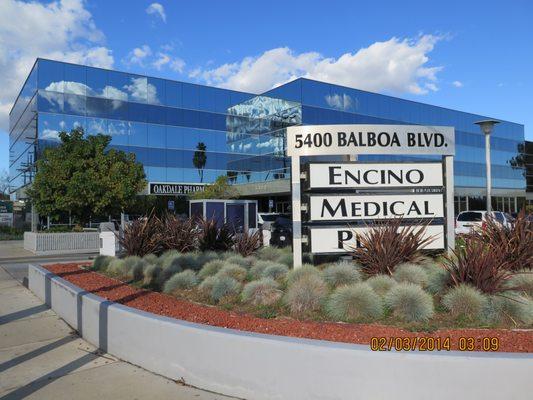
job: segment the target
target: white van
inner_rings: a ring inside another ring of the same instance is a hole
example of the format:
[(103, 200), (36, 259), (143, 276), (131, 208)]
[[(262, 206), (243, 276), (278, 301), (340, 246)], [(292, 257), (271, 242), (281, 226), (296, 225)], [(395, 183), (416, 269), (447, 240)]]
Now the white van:
[[(472, 210), (460, 212), (456, 219), (455, 230), (455, 235), (468, 234), (477, 228), (482, 228), (489, 215), (487, 211), (481, 210)], [(494, 211), (489, 214), (498, 222), (507, 227), (511, 227), (512, 217), (509, 215), (500, 211)]]

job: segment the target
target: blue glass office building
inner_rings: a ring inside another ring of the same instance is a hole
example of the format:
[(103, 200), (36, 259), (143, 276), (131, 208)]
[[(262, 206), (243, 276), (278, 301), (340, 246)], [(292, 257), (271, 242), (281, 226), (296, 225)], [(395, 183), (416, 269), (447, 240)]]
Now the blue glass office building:
[[(148, 182), (211, 183), (220, 175), (227, 175), (243, 195), (262, 199), (261, 208), (269, 207), (267, 199), (273, 199), (275, 210), (285, 211), (288, 205), (290, 163), (285, 156), (285, 127), (298, 124), (345, 124), (350, 123), (448, 125), (456, 128), (455, 188), (456, 210), (482, 208), (485, 183), (484, 138), (475, 122), (486, 117), (306, 79), (297, 79), (260, 95), (47, 60), (38, 58), (10, 113), (10, 181), (12, 198), (24, 198), (24, 189), (32, 180), (35, 173), (35, 163), (45, 147), (58, 144), (58, 132), (81, 126), (87, 134), (105, 133), (112, 136), (111, 146), (134, 154), (144, 166)], [(525, 200), (526, 179), (521, 153), (524, 147), (524, 126), (503, 120), (495, 129), (492, 140), (493, 207), (507, 211), (515, 211)], [(194, 153), (205, 150), (205, 164), (199, 165), (194, 160)], [(360, 160), (395, 160), (390, 156), (360, 156)]]

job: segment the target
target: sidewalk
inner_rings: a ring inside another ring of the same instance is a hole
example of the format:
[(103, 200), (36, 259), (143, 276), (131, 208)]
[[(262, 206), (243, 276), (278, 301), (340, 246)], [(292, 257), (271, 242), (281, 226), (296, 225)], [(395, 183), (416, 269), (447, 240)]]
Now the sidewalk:
[(12, 241), (0, 241), (0, 262), (20, 262), (24, 261), (47, 260), (49, 259), (54, 260), (58, 259), (67, 260), (73, 260), (88, 259), (92, 257), (95, 257), (99, 254), (94, 252), (88, 253), (77, 253), (61, 254), (37, 255), (29, 251), (24, 249), (24, 240), (14, 240)]
[(93, 346), (83, 340), (62, 320), (50, 309), (0, 267), (0, 400), (15, 399), (87, 399), (112, 400), (155, 399), (203, 400), (228, 399), (230, 398), (185, 386), (121, 361), (110, 355), (101, 353)]

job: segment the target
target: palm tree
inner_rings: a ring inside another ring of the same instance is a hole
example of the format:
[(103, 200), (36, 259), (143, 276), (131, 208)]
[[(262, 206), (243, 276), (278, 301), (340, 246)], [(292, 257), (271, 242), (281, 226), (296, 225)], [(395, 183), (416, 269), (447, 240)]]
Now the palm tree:
[(204, 172), (203, 170), (206, 164), (207, 157), (206, 152), (206, 146), (203, 142), (199, 142), (196, 147), (197, 150), (194, 153), (193, 160), (193, 164), (198, 170), (199, 175), (201, 184), (203, 182), (203, 178)]

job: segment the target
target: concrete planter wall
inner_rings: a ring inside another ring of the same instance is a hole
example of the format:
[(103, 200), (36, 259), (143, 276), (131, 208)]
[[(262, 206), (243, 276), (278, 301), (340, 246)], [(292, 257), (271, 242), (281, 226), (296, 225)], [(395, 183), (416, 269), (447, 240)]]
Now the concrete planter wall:
[(47, 233), (24, 232), (24, 248), (38, 255), (51, 254), (63, 254), (85, 252), (99, 252), (99, 232), (89, 232)]
[(48, 304), (89, 342), (122, 359), (174, 380), (182, 379), (188, 384), (223, 394), (254, 400), (279, 399), (295, 400), (324, 399), (424, 399), (528, 399), (533, 391), (533, 354), (441, 352), (422, 353), (373, 352), (366, 346), (256, 334), (197, 324), (154, 315), (111, 302), (90, 294), (37, 266), (29, 266), (29, 288)]

